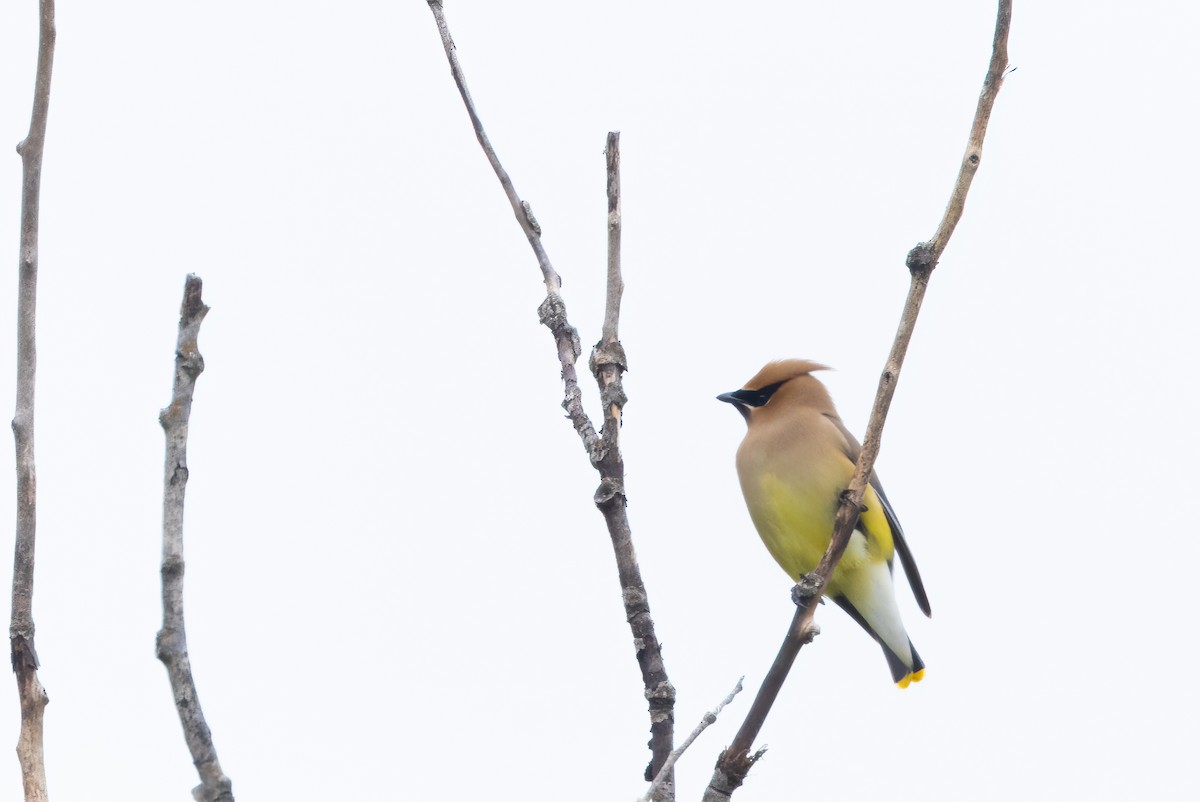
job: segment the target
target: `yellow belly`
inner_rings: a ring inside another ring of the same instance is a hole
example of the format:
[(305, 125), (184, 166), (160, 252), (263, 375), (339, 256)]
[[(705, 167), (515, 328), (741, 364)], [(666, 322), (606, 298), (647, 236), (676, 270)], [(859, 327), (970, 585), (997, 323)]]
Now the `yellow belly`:
[[(752, 519), (770, 554), (793, 580), (813, 570), (828, 547), (843, 485), (836, 481), (810, 481), (799, 484), (789, 482), (774, 474), (767, 473), (759, 477), (755, 487), (745, 488)], [(879, 500), (873, 489), (868, 487), (863, 501), (867, 509), (860, 516), (859, 529), (853, 535), (846, 552), (831, 578), (827, 593), (838, 596), (856, 584), (857, 574), (864, 563), (890, 560), (894, 549), (891, 532)]]

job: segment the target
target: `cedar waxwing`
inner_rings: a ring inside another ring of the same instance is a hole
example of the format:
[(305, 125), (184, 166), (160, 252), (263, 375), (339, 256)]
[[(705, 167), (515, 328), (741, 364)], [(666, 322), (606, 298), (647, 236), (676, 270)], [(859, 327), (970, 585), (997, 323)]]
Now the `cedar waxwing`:
[[(769, 552), (794, 581), (815, 568), (830, 542), (841, 495), (848, 486), (862, 447), (841, 421), (826, 388), (810, 373), (827, 367), (810, 361), (792, 359), (769, 363), (741, 389), (717, 397), (734, 405), (747, 421), (747, 433), (737, 452), (737, 469), (750, 516)], [(893, 510), (874, 472), (863, 499), (864, 509), (843, 556), (830, 578), (825, 594), (837, 603), (882, 646), (894, 681), (902, 688), (923, 678), (924, 664), (907, 637), (896, 602), (892, 578), (893, 555), (897, 552), (921, 611), (930, 616), (930, 606), (919, 574)]]

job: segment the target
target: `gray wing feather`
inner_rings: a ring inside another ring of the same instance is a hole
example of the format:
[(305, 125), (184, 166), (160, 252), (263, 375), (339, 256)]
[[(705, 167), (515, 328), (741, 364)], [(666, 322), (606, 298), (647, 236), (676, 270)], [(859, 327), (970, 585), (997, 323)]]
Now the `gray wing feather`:
[[(894, 510), (883, 489), (877, 473), (873, 470), (869, 482), (879, 498), (883, 507), (886, 518), (891, 528), (896, 551), (918, 605), (926, 616), (931, 616), (931, 607), (921, 577)], [(857, 462), (862, 446), (837, 416), (826, 413), (827, 417), (836, 425), (845, 438), (847, 446), (846, 455), (853, 462)]]

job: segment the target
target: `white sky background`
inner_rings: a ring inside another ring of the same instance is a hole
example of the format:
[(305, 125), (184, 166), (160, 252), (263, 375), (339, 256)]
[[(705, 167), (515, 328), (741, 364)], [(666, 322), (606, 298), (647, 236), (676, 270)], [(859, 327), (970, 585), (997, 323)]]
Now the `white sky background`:
[[(211, 310), (199, 338), (206, 361), (192, 416), (186, 537), (188, 638), (202, 702), (238, 799), (632, 799), (642, 792), (648, 723), (604, 524), (590, 502), (597, 480), (563, 414), (553, 343), (534, 312), (544, 293), (534, 258), (469, 128), (426, 2), (62, 4), (43, 188), (39, 302), (37, 640), (47, 690), (46, 749), (53, 799), (186, 800), (196, 780), (153, 643), (158, 624), (162, 430), (184, 274), (201, 274)], [(877, 646), (835, 607), (820, 610), (821, 638), (803, 653), (760, 738), (770, 749), (737, 800), (1180, 798), (1197, 795), (1196, 573), (1197, 325), (1197, 7), (1183, 3), (1017, 3), (1010, 45), (1012, 73), (1000, 95), (965, 217), (934, 276), (886, 430), (880, 469), (926, 578), (935, 618), (924, 620), (903, 583), (897, 587), (910, 635), (930, 667), (921, 685), (896, 691)], [(519, 193), (532, 203), (585, 346), (598, 339), (603, 297), (605, 132), (622, 130), (626, 290), (621, 333), (631, 361), (624, 438), (634, 536), (685, 732), (745, 674), (747, 690), (680, 765), (680, 800), (697, 799), (775, 653), (791, 613), (788, 581), (762, 548), (745, 512), (732, 463), (744, 424), (713, 396), (739, 386), (769, 358), (808, 356), (839, 368), (825, 376), (851, 429), (861, 432), (908, 283), (904, 254), (933, 231), (948, 196), (988, 58), (995, 10), (992, 2), (711, 4), (458, 1), (446, 10), (477, 106)], [(12, 264), (0, 298), (0, 376), (12, 377), (20, 160), (9, 150), (27, 131), (35, 60), (36, 2), (25, 0), (0, 9), (0, 251)], [(18, 737), (15, 685), (0, 693), (0, 747)], [(0, 797), (19, 797), (18, 763), (0, 748)], [(0, 494), (0, 520), (14, 520), (12, 492)]]

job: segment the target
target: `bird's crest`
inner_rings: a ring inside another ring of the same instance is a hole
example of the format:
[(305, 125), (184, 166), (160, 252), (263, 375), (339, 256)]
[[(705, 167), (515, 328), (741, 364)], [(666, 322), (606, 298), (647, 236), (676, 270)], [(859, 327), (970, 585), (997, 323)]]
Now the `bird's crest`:
[(828, 366), (813, 361), (800, 359), (785, 359), (770, 362), (766, 365), (750, 380), (745, 385), (745, 389), (760, 389), (767, 386), (781, 383), (820, 370), (830, 370)]

